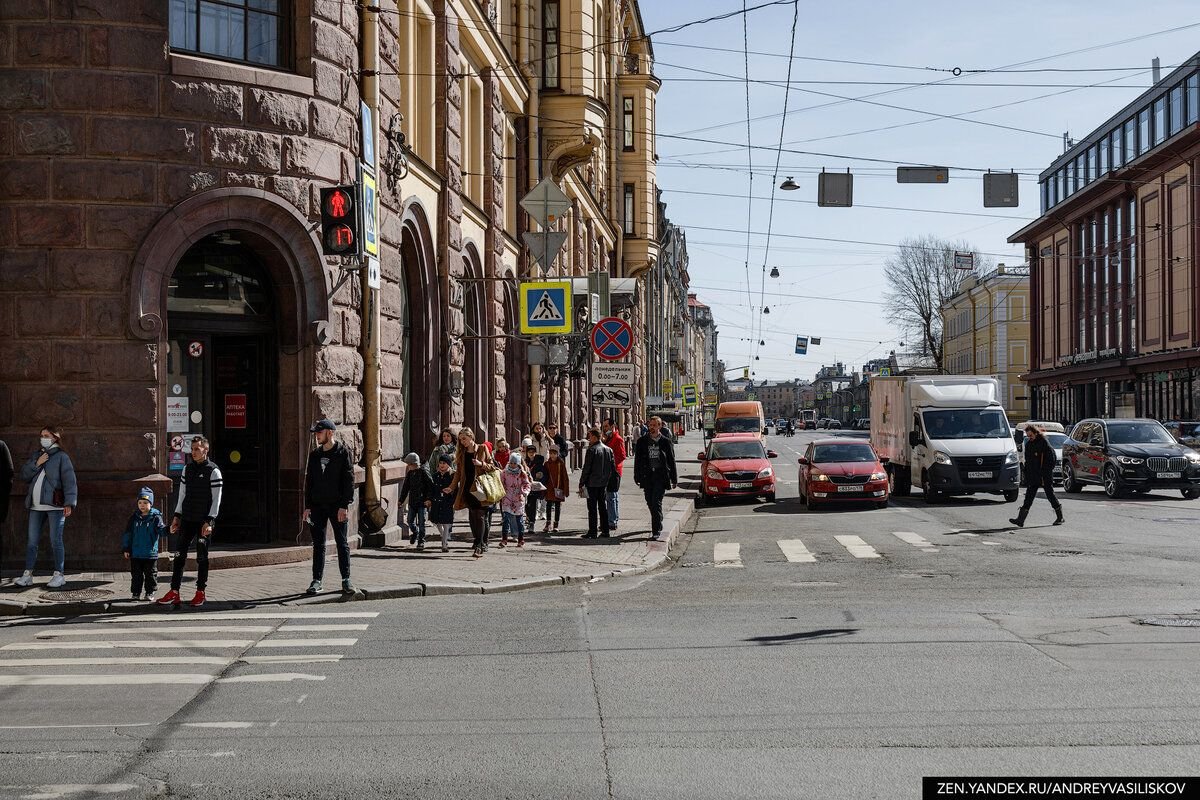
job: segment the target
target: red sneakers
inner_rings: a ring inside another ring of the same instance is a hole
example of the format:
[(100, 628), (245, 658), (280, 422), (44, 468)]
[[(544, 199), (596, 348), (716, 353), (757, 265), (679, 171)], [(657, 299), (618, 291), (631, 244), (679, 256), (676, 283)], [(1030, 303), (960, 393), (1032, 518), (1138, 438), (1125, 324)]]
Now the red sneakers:
[(199, 607), (204, 605), (205, 601), (205, 594), (203, 590), (197, 590), (194, 597), (188, 604), (191, 607)]
[(157, 602), (158, 605), (173, 605), (177, 606), (181, 604), (181, 598), (178, 592), (172, 589), (162, 596)]

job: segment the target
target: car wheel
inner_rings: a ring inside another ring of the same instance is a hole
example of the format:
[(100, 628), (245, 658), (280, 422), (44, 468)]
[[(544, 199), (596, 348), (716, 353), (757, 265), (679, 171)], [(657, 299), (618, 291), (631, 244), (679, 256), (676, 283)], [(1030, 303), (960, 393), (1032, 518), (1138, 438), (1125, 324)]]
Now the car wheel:
[(1119, 498), (1123, 493), (1123, 489), (1116, 471), (1112, 464), (1105, 467), (1103, 475), (1103, 486), (1106, 496), (1112, 499)]
[(1182, 489), (1181, 492), (1183, 498), (1188, 500), (1200, 498), (1200, 489)]
[(1063, 476), (1063, 489), (1065, 493), (1072, 494), (1082, 492), (1083, 486), (1075, 477), (1071, 467), (1067, 464)]
[(694, 502), (696, 508), (703, 507), (708, 499), (707, 495), (703, 492), (699, 492)]
[(814, 512), (818, 510), (817, 503), (810, 493), (806, 493), (804, 500), (806, 509), (811, 512)]
[(1019, 490), (1011, 490), (1003, 493), (1004, 500), (1006, 503), (1010, 503), (1014, 502), (1018, 499), (1019, 495)]
[(922, 488), (924, 499), (927, 504), (931, 504), (937, 502), (940, 498), (940, 493), (931, 486), (927, 472), (922, 475)]
[(887, 500), (884, 500), (876, 503), (876, 509), (883, 510), (887, 509), (889, 504)]
[(768, 493), (764, 496), (767, 503), (776, 503), (776, 493), (772, 492), (773, 493)]

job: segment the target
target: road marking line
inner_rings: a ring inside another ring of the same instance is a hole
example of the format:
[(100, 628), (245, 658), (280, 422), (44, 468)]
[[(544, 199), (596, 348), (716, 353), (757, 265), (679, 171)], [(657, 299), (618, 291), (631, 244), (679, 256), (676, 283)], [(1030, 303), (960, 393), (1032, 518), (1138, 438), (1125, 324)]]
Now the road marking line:
[(343, 654), (310, 654), (308, 655), (251, 655), (240, 657), (239, 661), (250, 664), (291, 664), (314, 663), (327, 663), (341, 661)]
[(260, 648), (316, 647), (328, 647), (332, 646), (351, 647), (357, 643), (357, 638), (321, 639), (299, 639), (268, 639), (257, 642), (253, 647)]
[[(48, 784), (40, 785), (21, 786), (20, 788), (34, 790), (29, 793), (19, 795), (24, 798), (35, 798), (39, 800), (62, 800), (76, 796), (90, 797), (95, 796), (120, 794), (137, 789), (137, 785), (129, 784)], [(14, 786), (7, 786), (3, 788), (18, 788)]]
[(322, 625), (293, 625), (289, 624), (278, 628), (279, 632), (297, 632), (301, 631), (310, 632), (356, 631), (365, 631), (370, 627), (366, 624)]
[(254, 723), (246, 721), (227, 721), (223, 722), (188, 722), (182, 723), (182, 727), (203, 728), (234, 729), (243, 729), (253, 727)]
[(987, 545), (996, 546), (1000, 546), (1001, 544), (1002, 543), (992, 541), (982, 540), (982, 544)]
[(833, 538), (840, 544), (847, 549), (850, 554), (856, 558), (880, 558), (879, 553), (871, 546), (858, 536), (848, 535), (837, 535)]
[(913, 532), (901, 531), (897, 531), (892, 534), (905, 542), (921, 549), (927, 552), (938, 552), (938, 549), (930, 542), (923, 537)]
[(0, 668), (27, 667), (69, 666), (156, 665), (208, 665), (223, 666), (231, 663), (229, 658), (206, 656), (151, 656), (149, 657), (92, 657), (68, 658), (0, 659)]
[(740, 557), (740, 544), (724, 542), (714, 544), (714, 567), (735, 567), (739, 568), (744, 566)]
[(266, 619), (369, 619), (377, 617), (380, 612), (316, 612), (294, 611), (260, 612), (227, 612), (193, 613), (180, 610), (176, 613), (128, 615), (99, 621), (109, 624), (171, 621), (175, 622), (190, 621), (257, 620)]
[(298, 680), (321, 681), (326, 677), (299, 673), (277, 673), (219, 678), (215, 675), (196, 673), (140, 673), (136, 674), (66, 675), (0, 675), (0, 686), (25, 687), (56, 686), (137, 685), (200, 685), (214, 683), (288, 682)]
[(19, 650), (84, 649), (153, 649), (178, 648), (213, 649), (245, 648), (253, 644), (253, 640), (115, 640), (113, 641), (89, 641), (14, 643), (0, 647), (2, 651)]
[[(252, 626), (198, 626), (158, 627), (150, 629), (147, 633), (267, 633), (272, 631), (272, 626)], [(114, 631), (110, 628), (98, 628), (94, 629), (68, 630), (53, 630), (36, 633), (36, 639), (50, 639), (71, 636), (104, 635), (112, 635)]]
[(302, 680), (309, 681), (325, 681), (326, 676), (301, 673), (268, 673), (268, 674), (236, 676), (216, 679), (216, 683), (247, 683), (270, 682), (289, 682)]
[(776, 543), (783, 553), (787, 561), (797, 563), (815, 563), (816, 557), (805, 546), (802, 541), (798, 539), (792, 540), (780, 540)]

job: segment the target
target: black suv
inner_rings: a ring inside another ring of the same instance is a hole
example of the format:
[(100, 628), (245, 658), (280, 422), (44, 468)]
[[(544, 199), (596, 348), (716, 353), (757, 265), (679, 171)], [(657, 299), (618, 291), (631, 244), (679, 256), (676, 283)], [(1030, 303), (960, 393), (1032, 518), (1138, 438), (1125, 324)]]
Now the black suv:
[(1150, 419), (1087, 419), (1076, 424), (1069, 438), (1063, 445), (1063, 489), (1069, 493), (1079, 492), (1088, 484), (1100, 484), (1109, 498), (1116, 498), (1129, 491), (1143, 493), (1155, 489), (1179, 489), (1187, 500), (1200, 497), (1200, 453), (1179, 443), (1158, 421)]

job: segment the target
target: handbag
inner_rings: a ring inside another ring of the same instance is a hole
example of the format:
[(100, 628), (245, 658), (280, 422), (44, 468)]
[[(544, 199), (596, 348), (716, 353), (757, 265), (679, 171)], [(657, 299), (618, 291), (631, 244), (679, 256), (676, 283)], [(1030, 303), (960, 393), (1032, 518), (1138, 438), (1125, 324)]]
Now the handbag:
[(562, 488), (556, 487), (554, 490), (554, 498), (556, 502), (561, 502), (565, 501), (566, 497), (566, 491)]
[(505, 492), (501, 480), (496, 472), (485, 472), (476, 477), (471, 493), (484, 505), (493, 505), (503, 499)]

